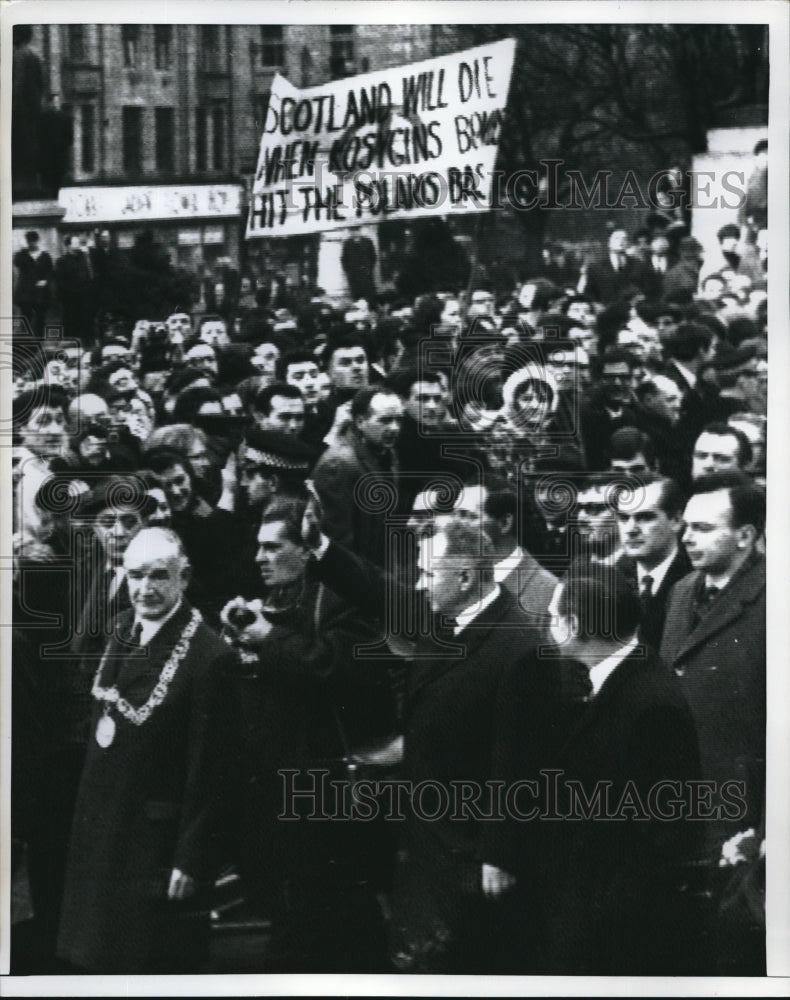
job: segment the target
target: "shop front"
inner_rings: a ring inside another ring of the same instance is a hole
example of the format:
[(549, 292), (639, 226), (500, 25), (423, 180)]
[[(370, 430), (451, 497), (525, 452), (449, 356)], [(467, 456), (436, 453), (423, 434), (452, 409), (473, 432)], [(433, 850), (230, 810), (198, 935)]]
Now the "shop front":
[(239, 260), (243, 218), (243, 184), (192, 185), (173, 185), (80, 187), (61, 188), (58, 203), (66, 211), (59, 228), (63, 234), (90, 235), (97, 229), (110, 231), (112, 245), (122, 254), (131, 250), (141, 231), (150, 230), (156, 243), (168, 250), (172, 264), (196, 270), (203, 264), (213, 265), (219, 259)]

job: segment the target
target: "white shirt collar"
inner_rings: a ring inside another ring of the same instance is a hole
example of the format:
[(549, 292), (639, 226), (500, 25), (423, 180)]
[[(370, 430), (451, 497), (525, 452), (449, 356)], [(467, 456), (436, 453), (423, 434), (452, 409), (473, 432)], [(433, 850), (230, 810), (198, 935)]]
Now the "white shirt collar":
[(645, 576), (649, 575), (652, 579), (652, 592), (655, 593), (661, 585), (671, 564), (678, 552), (678, 548), (676, 545), (671, 553), (659, 564), (651, 570), (648, 570), (637, 561), (636, 565), (638, 588), (641, 593)]
[(594, 698), (600, 691), (609, 676), (637, 646), (638, 642), (637, 636), (635, 634), (630, 641), (590, 669), (589, 676), (592, 687), (592, 692), (590, 697)]
[(519, 565), (523, 557), (523, 551), (520, 546), (516, 546), (516, 548), (507, 556), (495, 565), (494, 570), (494, 579), (497, 584), (502, 583)]
[(167, 615), (160, 619), (153, 620), (149, 619), (142, 619), (135, 616), (133, 627), (133, 632), (139, 622), (141, 626), (140, 645), (148, 645), (154, 637), (167, 622), (175, 615), (182, 605), (182, 601), (180, 599)]
[(498, 583), (491, 592), (479, 601), (467, 608), (456, 616), (457, 625), (454, 629), (454, 635), (456, 636), (487, 608), (499, 596), (501, 589)]
[(724, 590), (731, 580), (734, 574), (731, 574), (723, 579), (720, 578), (714, 583), (706, 573), (704, 581), (705, 588), (715, 587), (719, 591)]

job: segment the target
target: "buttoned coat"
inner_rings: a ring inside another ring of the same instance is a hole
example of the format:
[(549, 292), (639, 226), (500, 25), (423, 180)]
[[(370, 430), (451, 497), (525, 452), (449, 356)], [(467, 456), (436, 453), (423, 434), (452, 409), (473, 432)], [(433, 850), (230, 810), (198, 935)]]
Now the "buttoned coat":
[[(404, 773), (412, 789), (434, 787), (423, 800), (413, 799), (405, 820), (399, 866), (394, 889), (391, 952), (397, 968), (412, 972), (449, 972), (486, 971), (491, 914), (486, 912), (481, 885), (482, 864), (486, 861), (485, 824), (474, 817), (474, 812), (454, 807), (460, 785), (480, 790), (485, 799), (489, 781), (493, 778), (492, 757), (497, 735), (500, 690), (512, 671), (520, 669), (537, 640), (511, 594), (503, 587), (494, 601), (457, 636), (434, 636), (421, 641), (410, 669), (406, 712)], [(446, 790), (446, 809), (437, 801), (437, 788)], [(439, 638), (446, 647), (436, 647)]]
[[(193, 636), (162, 701), (142, 724), (136, 725), (113, 710), (116, 729), (112, 743), (104, 749), (96, 742), (96, 727), (103, 714), (103, 704), (95, 700), (86, 762), (77, 799), (67, 870), (58, 945), (59, 956), (79, 968), (106, 973), (147, 973), (191, 970), (197, 957), (188, 948), (173, 947), (179, 930), (178, 907), (165, 899), (171, 872), (175, 867), (203, 884), (212, 880), (223, 804), (224, 763), (231, 735), (227, 676), (234, 663), (234, 652), (202, 622)], [(145, 648), (131, 649), (128, 640), (133, 618), (131, 609), (118, 617), (116, 633), (109, 642), (101, 682), (104, 687), (114, 686), (136, 708), (146, 703), (190, 618), (191, 609), (185, 602)]]
[[(683, 898), (678, 890), (684, 863), (694, 856), (698, 824), (686, 822), (678, 811), (673, 819), (661, 819), (657, 812), (666, 809), (666, 796), (655, 791), (662, 782), (686, 782), (699, 776), (698, 754), (693, 718), (677, 682), (652, 650), (639, 646), (614, 669), (585, 711), (576, 716), (552, 763), (559, 773), (559, 792), (545, 801), (545, 813), (568, 818), (540, 820), (537, 898), (526, 903), (541, 906), (546, 966), (537, 970), (556, 974), (609, 975), (671, 973), (678, 958), (676, 933), (683, 924)], [(570, 800), (570, 782), (575, 782), (589, 802), (600, 792), (603, 813), (585, 815), (583, 800)], [(541, 786), (547, 789), (554, 779), (549, 777)], [(631, 803), (621, 812), (621, 802)], [(535, 865), (534, 854), (526, 863)]]
[(699, 622), (695, 616), (695, 602), (704, 582), (702, 571), (691, 573), (677, 583), (670, 594), (661, 648), (662, 659), (676, 672), (695, 719), (698, 730), (703, 778), (717, 782), (720, 789), (725, 782), (744, 782), (745, 809), (737, 804), (717, 821), (708, 824), (711, 859), (717, 864), (721, 843), (739, 831), (758, 826), (763, 811), (765, 790), (766, 664), (765, 557), (755, 552), (720, 592)]

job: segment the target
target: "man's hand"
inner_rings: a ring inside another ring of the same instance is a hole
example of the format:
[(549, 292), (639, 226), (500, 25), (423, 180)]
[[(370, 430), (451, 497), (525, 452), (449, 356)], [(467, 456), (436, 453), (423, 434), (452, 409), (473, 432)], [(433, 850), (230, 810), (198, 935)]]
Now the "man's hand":
[(333, 425), (324, 437), (323, 441), (329, 447), (333, 447), (337, 445), (342, 434), (352, 421), (351, 414), (351, 400), (339, 405), (336, 410)]
[(719, 867), (727, 867), (753, 861), (758, 853), (758, 850), (762, 850), (762, 846), (753, 827), (747, 830), (737, 833), (723, 844), (719, 861)]
[(516, 881), (515, 877), (507, 872), (492, 865), (484, 863), (482, 866), (482, 887), (484, 895), (490, 899), (499, 899), (508, 891), (512, 888)]
[(176, 901), (185, 900), (193, 896), (196, 890), (196, 884), (194, 879), (189, 875), (174, 868), (171, 874), (168, 890), (168, 899)]

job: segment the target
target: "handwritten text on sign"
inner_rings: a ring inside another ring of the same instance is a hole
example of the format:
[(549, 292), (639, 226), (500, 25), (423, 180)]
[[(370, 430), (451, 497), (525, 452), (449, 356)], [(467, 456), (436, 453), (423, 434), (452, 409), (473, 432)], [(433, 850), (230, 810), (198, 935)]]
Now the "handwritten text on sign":
[(146, 186), (124, 187), (83, 187), (61, 188), (58, 201), (66, 211), (64, 223), (88, 223), (222, 217), (238, 217), (241, 210), (241, 186), (221, 184), (214, 185)]
[(435, 59), (336, 81), (321, 87), (298, 90), (279, 74), (274, 78), (252, 190), (247, 236), (280, 236), (342, 228), (392, 218), (406, 219), (424, 215), (482, 211), (490, 207), (491, 177), (504, 118), (515, 49), (515, 40), (508, 39)]

